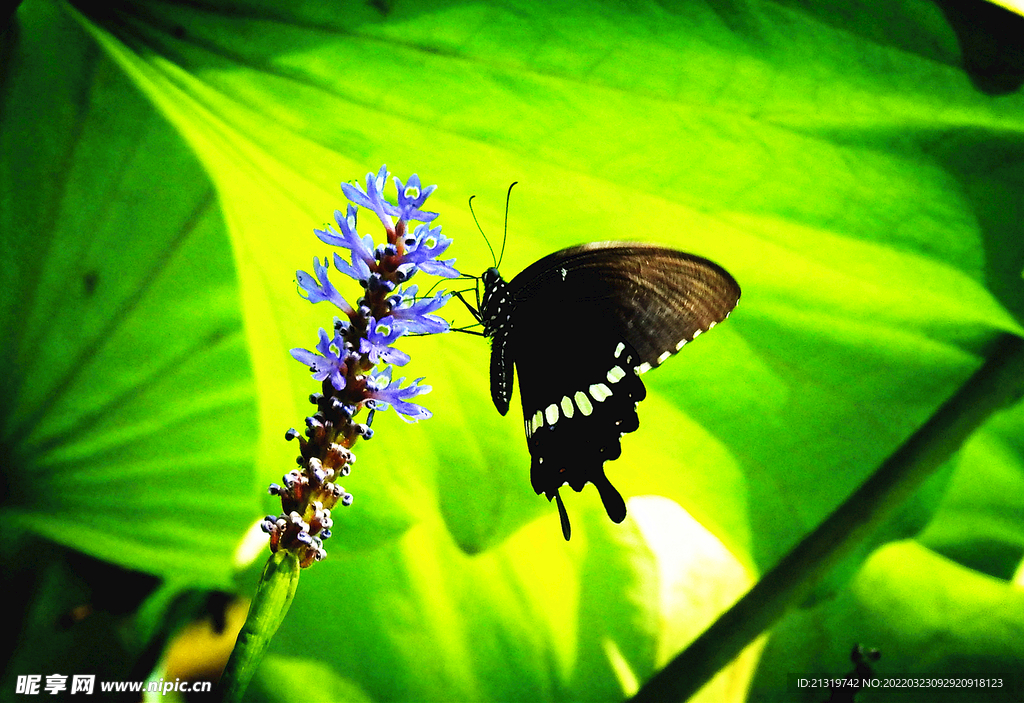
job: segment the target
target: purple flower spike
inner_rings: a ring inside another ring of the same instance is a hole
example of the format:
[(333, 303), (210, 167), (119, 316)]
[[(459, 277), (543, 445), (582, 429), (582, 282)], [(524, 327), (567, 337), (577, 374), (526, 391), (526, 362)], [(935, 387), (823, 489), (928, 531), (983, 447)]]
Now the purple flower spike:
[[(417, 286), (400, 287), (418, 272), (456, 278), (454, 259), (438, 260), (451, 244), (438, 227), (428, 226), (438, 215), (422, 208), (437, 186), (424, 187), (415, 173), (404, 183), (395, 177), (398, 194), (397, 207), (383, 197), (388, 175), (386, 167), (367, 175), (364, 187), (343, 183), (342, 188), (350, 202), (344, 212), (335, 210), (335, 224), (314, 231), (322, 243), (342, 249), (332, 255), (336, 271), (360, 282), (362, 290), (350, 305), (329, 280), (328, 259), (314, 258), (313, 273), (295, 272), (300, 295), (311, 303), (329, 301), (346, 314), (334, 317), (333, 328), (319, 330), (315, 351), (299, 348), (290, 350), (293, 357), (308, 367), (321, 387), (308, 398), (316, 410), (305, 418), (304, 431), (289, 429), (284, 438), (298, 443), (297, 467), (285, 475), (280, 484), (270, 484), (269, 492), (280, 499), (282, 513), (268, 516), (260, 523), (273, 553), (284, 549), (295, 555), (302, 569), (326, 557), (322, 542), (331, 537), (336, 517), (332, 511), (351, 504), (354, 497), (336, 482), (349, 475), (356, 457), (351, 448), (358, 441), (368, 441), (375, 435), (371, 426), (375, 411), (393, 407), (406, 423), (431, 417), (431, 412), (412, 400), (432, 389), (420, 378), (403, 387), (406, 378), (393, 379), (393, 367), (408, 364), (410, 356), (394, 346), (402, 335), (447, 332), (450, 325), (436, 313), (452, 296), (442, 291), (419, 298)], [(359, 207), (371, 209), (385, 226), (385, 241), (378, 243), (356, 231)]]

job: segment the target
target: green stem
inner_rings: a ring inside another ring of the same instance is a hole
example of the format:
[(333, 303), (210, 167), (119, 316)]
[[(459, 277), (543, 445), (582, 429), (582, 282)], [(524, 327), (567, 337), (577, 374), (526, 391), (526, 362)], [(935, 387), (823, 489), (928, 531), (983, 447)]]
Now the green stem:
[(670, 663), (646, 682), (634, 697), (632, 703), (686, 701), (764, 631), (785, 614), (789, 608), (804, 601), (821, 578), (876, 529), (892, 517), (908, 497), (991, 415), (1024, 395), (1024, 339), (1005, 334), (984, 365), (859, 488), (822, 523), (776, 565), (756, 585)]
[(236, 644), (218, 684), (222, 702), (235, 703), (241, 700), (263, 657), (273, 636), (287, 613), (297, 588), (300, 571), (297, 556), (286, 550), (281, 550), (270, 557), (265, 567), (250, 606), (246, 620), (236, 640)]

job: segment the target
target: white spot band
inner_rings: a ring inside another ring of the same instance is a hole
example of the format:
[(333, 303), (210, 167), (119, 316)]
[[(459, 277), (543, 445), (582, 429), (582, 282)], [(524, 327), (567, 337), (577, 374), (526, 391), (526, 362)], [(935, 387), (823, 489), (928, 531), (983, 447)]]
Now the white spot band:
[(583, 391), (577, 391), (573, 397), (582, 414), (585, 416), (589, 416), (593, 411), (593, 407), (589, 399)]

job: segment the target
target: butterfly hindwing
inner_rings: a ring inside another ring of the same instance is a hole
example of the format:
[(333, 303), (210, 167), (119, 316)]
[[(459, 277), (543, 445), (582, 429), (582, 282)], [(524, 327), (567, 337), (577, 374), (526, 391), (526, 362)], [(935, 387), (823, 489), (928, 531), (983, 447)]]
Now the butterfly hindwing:
[(617, 459), (621, 452), (620, 437), (640, 427), (635, 405), (646, 396), (646, 390), (635, 369), (640, 362), (638, 354), (611, 328), (597, 323), (601, 315), (582, 314), (565, 321), (557, 334), (547, 337), (542, 354), (530, 353), (529, 346), (541, 333), (540, 325), (528, 316), (515, 327), (510, 343), (518, 377), (528, 447), (531, 455), (531, 482), (536, 493), (552, 498), (564, 483), (579, 492), (588, 481), (598, 487), (607, 512), (613, 521), (620, 522), (625, 516), (625, 503), (604, 474), (604, 461)]

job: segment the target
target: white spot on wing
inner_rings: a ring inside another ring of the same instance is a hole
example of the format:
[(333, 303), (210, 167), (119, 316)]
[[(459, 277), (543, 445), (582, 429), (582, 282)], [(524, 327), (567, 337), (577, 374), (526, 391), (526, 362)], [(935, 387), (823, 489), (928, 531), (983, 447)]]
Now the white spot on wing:
[(573, 417), (575, 409), (572, 402), (572, 399), (565, 395), (560, 402), (562, 412), (568, 420)]
[(657, 360), (657, 364), (661, 364), (671, 356), (671, 352), (667, 351), (666, 351), (659, 356)]
[(619, 342), (615, 350), (614, 355), (616, 359), (620, 357), (621, 353), (625, 350), (624, 343)]
[(702, 330), (698, 329), (695, 333), (694, 332), (693, 339), (695, 339), (702, 334)]
[(637, 368), (637, 373), (642, 374), (648, 371), (652, 368), (651, 364), (647, 362), (642, 362)]
[(576, 391), (573, 397), (582, 414), (585, 416), (589, 416), (593, 411), (593, 407), (589, 399), (583, 391)]
[(551, 403), (545, 410), (545, 416), (549, 425), (554, 426), (557, 421), (559, 417), (559, 413), (557, 405)]
[(688, 340), (684, 339), (677, 343), (676, 348), (677, 351), (681, 350), (681, 349), (687, 344)]
[(535, 414), (532, 419), (532, 429), (535, 433), (539, 428), (543, 426), (543, 414), (539, 409)]
[(590, 385), (589, 389), (590, 395), (598, 402), (602, 402), (613, 394), (611, 391), (604, 383), (598, 383)]
[(612, 384), (616, 383), (625, 377), (625, 373), (620, 366), (615, 366), (607, 372), (607, 380)]

